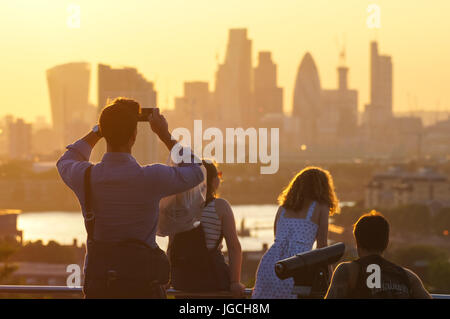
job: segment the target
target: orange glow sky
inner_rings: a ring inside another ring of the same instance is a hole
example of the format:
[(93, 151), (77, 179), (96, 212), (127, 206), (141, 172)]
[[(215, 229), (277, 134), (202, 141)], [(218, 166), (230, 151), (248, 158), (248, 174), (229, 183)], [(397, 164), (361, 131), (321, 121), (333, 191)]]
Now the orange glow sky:
[[(403, 111), (420, 108), (450, 110), (450, 0), (380, 0), (376, 1), (354, 0), (316, 0), (312, 1), (290, 0), (222, 0), (126, 0), (15, 0), (0, 2), (0, 32), (1, 38), (0, 63), (0, 78), (1, 96), (0, 115), (13, 114), (31, 121), (39, 114), (51, 118), (45, 70), (55, 65), (75, 61), (90, 61), (94, 72), (97, 63), (136, 67), (148, 80), (156, 81), (159, 107), (173, 107), (173, 97), (181, 95), (183, 81), (201, 80), (210, 82), (210, 89), (214, 87), (214, 74), (217, 68), (216, 55), (223, 61), (229, 27), (246, 27), (253, 42), (253, 62), (256, 66), (257, 51), (270, 50), (278, 67), (278, 83), (284, 90), (284, 110), (290, 112), (292, 105), (292, 93), (298, 65), (304, 53), (310, 50), (318, 66), (322, 88), (336, 88), (338, 57), (338, 42), (345, 38), (347, 55), (347, 64), (350, 68), (350, 87), (358, 89), (360, 110), (369, 100), (369, 42), (376, 37), (379, 41), (381, 53), (392, 55), (394, 68), (394, 111)], [(381, 29), (376, 33), (366, 27), (367, 5), (377, 3), (381, 8)], [(73, 30), (67, 27), (67, 6), (73, 2), (81, 6), (81, 27)], [(91, 92), (91, 101), (96, 102), (96, 92)]]

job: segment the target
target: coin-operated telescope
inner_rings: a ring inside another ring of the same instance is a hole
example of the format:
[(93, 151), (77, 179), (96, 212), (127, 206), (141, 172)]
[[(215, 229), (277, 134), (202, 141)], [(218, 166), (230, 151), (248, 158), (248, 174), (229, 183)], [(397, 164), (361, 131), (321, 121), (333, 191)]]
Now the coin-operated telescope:
[(293, 294), (297, 294), (298, 298), (304, 297), (309, 298), (323, 298), (328, 288), (329, 279), (328, 266), (340, 260), (345, 251), (345, 243), (337, 243), (330, 246), (295, 255), (286, 259), (278, 261), (275, 265), (275, 273), (281, 280), (293, 277), (294, 283)]

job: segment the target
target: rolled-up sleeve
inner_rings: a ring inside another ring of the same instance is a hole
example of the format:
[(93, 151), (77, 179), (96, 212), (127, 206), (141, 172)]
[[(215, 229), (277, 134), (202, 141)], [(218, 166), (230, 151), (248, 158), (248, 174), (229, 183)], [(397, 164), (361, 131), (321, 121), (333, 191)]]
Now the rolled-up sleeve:
[[(184, 162), (177, 165), (179, 166), (173, 166), (158, 164), (151, 165), (146, 167), (146, 175), (150, 184), (149, 187), (159, 192), (160, 196), (164, 197), (186, 191), (200, 184), (205, 178), (201, 162), (192, 152), (191, 154), (191, 163)], [(190, 149), (184, 148), (189, 152), (190, 152)]]
[(88, 143), (82, 140), (78, 140), (78, 141), (72, 144), (67, 146), (67, 150), (61, 157), (57, 162), (56, 166), (59, 173), (62, 179), (68, 187), (70, 187), (78, 196), (83, 186), (84, 174), (85, 169), (90, 165), (89, 160), (91, 154), (92, 148)]

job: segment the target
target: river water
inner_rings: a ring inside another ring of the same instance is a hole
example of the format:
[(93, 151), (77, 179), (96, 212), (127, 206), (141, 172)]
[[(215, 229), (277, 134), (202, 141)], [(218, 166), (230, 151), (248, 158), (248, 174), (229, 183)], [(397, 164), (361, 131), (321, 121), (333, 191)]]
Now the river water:
[[(41, 240), (46, 244), (50, 239), (62, 244), (71, 244), (75, 238), (79, 244), (86, 241), (86, 233), (81, 212), (51, 211), (53, 212), (30, 212), (22, 213), (18, 218), (18, 229), (23, 231), (23, 237), (24, 241), (32, 241)], [(241, 221), (245, 218), (245, 227), (251, 229), (250, 236), (240, 237), (242, 249), (248, 251), (260, 250), (265, 242), (270, 246), (274, 240), (273, 227), (274, 218), (277, 210), (277, 205), (236, 205), (232, 207), (235, 217), (237, 228), (241, 228)], [(162, 249), (166, 249), (168, 240), (167, 237), (157, 237), (157, 241)], [(340, 203), (343, 205), (352, 203)]]
[[(53, 212), (27, 212), (19, 215), (17, 223), (17, 228), (23, 231), (23, 237), (24, 241), (35, 241), (40, 239), (46, 244), (50, 239), (62, 244), (71, 244), (75, 238), (79, 244), (86, 241), (86, 233), (81, 212), (51, 211)], [(241, 237), (240, 240), (243, 250), (260, 250), (264, 242), (270, 245), (273, 241), (273, 223), (277, 208), (277, 205), (235, 205), (233, 209), (236, 221), (237, 228), (241, 227), (241, 222), (244, 217), (245, 221), (245, 228), (258, 228), (258, 230), (252, 230), (249, 237)], [(167, 237), (157, 237), (157, 242), (163, 250), (167, 247)]]

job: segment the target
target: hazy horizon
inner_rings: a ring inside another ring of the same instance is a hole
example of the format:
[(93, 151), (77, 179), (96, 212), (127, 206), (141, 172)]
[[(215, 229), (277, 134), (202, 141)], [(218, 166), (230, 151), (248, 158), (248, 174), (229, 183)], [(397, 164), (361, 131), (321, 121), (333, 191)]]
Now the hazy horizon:
[[(435, 0), (432, 5), (422, 1), (362, 1), (358, 0), (336, 1), (262, 1), (250, 0), (243, 2), (235, 0), (214, 3), (202, 0), (186, 1), (176, 0), (149, 2), (130, 0), (125, 7), (123, 2), (74, 0), (70, 1), (32, 0), (19, 0), (2, 4), (3, 18), (0, 22), (4, 49), (0, 53), (0, 82), (2, 89), (0, 115), (12, 114), (32, 122), (39, 115), (43, 115), (51, 122), (49, 98), (45, 71), (55, 65), (82, 60), (91, 64), (92, 81), (90, 99), (96, 105), (96, 65), (100, 63), (134, 67), (150, 81), (154, 81), (158, 96), (158, 104), (162, 109), (174, 106), (174, 97), (182, 95), (183, 81), (208, 81), (210, 90), (214, 90), (214, 78), (218, 63), (223, 63), (229, 28), (247, 28), (252, 44), (253, 67), (257, 64), (258, 51), (271, 51), (273, 59), (278, 67), (278, 85), (284, 89), (284, 112), (291, 112), (295, 77), (300, 62), (306, 51), (311, 53), (318, 68), (322, 88), (336, 88), (340, 49), (345, 41), (350, 88), (359, 90), (358, 104), (360, 111), (369, 100), (369, 42), (378, 39), (380, 52), (392, 56), (394, 84), (394, 111), (423, 110), (450, 110), (450, 91), (447, 86), (450, 79), (450, 20), (445, 16), (450, 10), (450, 1)], [(374, 31), (366, 27), (367, 5), (377, 3), (381, 9), (381, 29)], [(81, 6), (81, 25), (79, 29), (69, 29), (66, 23), (68, 17), (67, 6), (73, 3)]]

